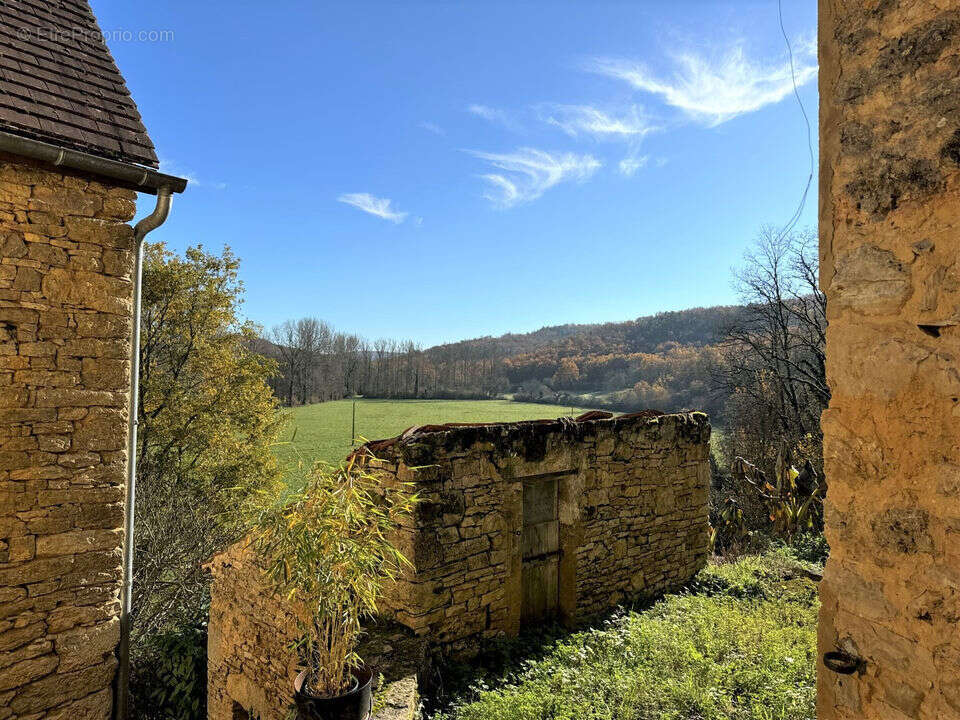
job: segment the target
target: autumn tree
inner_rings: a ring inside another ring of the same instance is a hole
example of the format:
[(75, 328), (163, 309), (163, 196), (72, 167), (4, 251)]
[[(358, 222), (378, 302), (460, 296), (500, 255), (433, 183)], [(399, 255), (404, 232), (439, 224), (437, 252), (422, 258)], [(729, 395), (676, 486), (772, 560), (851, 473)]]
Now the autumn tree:
[(562, 388), (569, 388), (579, 380), (580, 376), (579, 368), (574, 359), (569, 357), (562, 359), (559, 366), (552, 379), (552, 383), (555, 387)]
[(239, 260), (227, 249), (220, 255), (207, 253), (200, 247), (189, 248), (181, 257), (159, 244), (146, 247), (140, 353), (141, 370), (135, 548), (134, 607), (134, 635), (136, 639), (179, 622), (194, 620), (203, 606), (207, 587), (200, 564), (237, 537), (238, 529), (230, 511), (245, 493), (278, 476), (279, 467), (270, 450), (280, 431), (280, 414), (267, 379), (277, 370), (274, 362), (249, 350), (257, 334), (254, 327), (238, 315), (244, 289), (238, 278)]

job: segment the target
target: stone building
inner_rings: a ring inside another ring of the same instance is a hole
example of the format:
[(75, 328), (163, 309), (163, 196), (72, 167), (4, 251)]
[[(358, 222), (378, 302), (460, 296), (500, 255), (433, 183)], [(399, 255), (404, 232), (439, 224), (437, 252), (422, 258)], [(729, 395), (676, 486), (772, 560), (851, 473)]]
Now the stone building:
[[(386, 617), (409, 630), (392, 629), (391, 647), (420, 638), (426, 648), (400, 654), (405, 659), (437, 650), (448, 656), (470, 657), (489, 639), (516, 635), (522, 626), (553, 619), (570, 623), (636, 599), (658, 595), (682, 585), (704, 566), (708, 557), (709, 423), (703, 413), (672, 414), (644, 413), (614, 418), (608, 413), (590, 413), (579, 418), (501, 424), (426, 426), (412, 429), (395, 439), (369, 443), (360, 450), (373, 456), (384, 483), (411, 482), (421, 501), (401, 533), (399, 545), (413, 566), (390, 589), (382, 606)], [(234, 707), (256, 711), (265, 720), (287, 704), (297, 663), (289, 650), (294, 624), (289, 609), (259, 588), (254, 560), (240, 545), (215, 559), (211, 566), (214, 578), (211, 603), (208, 687), (211, 720), (227, 720)]]
[(521, 625), (554, 617), (568, 624), (639, 597), (659, 595), (683, 584), (704, 566), (708, 557), (709, 423), (703, 413), (673, 414), (642, 413), (614, 418), (608, 413), (591, 413), (573, 421), (540, 421), (472, 426), (418, 427), (395, 439), (366, 445), (387, 478), (410, 484), (421, 500), (402, 533), (401, 548), (412, 564), (383, 603), (398, 621), (454, 655), (470, 655), (483, 639), (517, 635)]
[(829, 487), (826, 506), (827, 537), (832, 550), (821, 586), (820, 651), (837, 654), (819, 667), (819, 717), (825, 720), (861, 718), (907, 719), (960, 718), (960, 284), (960, 8), (956, 0), (820, 0), (820, 194), (821, 285), (828, 297), (827, 375), (833, 398), (823, 418), (825, 468)]
[(184, 189), (185, 181), (159, 173), (154, 149), (123, 80), (99, 34), (95, 18), (85, 0), (22, 0), (0, 3), (0, 595), (0, 719), (62, 720), (110, 718), (120, 636), (123, 525), (136, 231), (131, 226), (138, 191), (167, 197)]
[[(960, 208), (960, 17), (955, 0), (820, 0), (821, 283), (829, 298), (828, 371), (833, 399), (824, 419), (829, 559), (821, 589), (820, 649), (845, 660), (819, 669), (820, 718), (960, 718), (960, 438), (958, 434), (960, 286), (957, 267)], [(85, 0), (4, 0), (0, 13), (0, 718), (105, 718), (110, 714), (119, 628), (126, 422), (134, 255), (134, 191), (162, 194), (183, 189), (182, 181), (160, 174), (150, 140)], [(572, 474), (518, 439), (515, 463), (498, 506), (472, 512), (473, 489), (494, 479), (480, 444), (442, 462), (450, 469), (469, 466), (452, 499), (436, 494), (422, 532), (408, 531), (418, 573), (405, 580), (414, 600), (406, 622), (443, 637), (455, 650), (472, 637), (513, 629), (524, 611), (522, 477), (548, 475), (531, 484), (551, 513), (530, 525), (531, 542), (553, 542), (526, 574), (556, 581), (557, 597), (528, 596), (526, 609), (569, 615), (598, 608), (604, 599), (600, 575), (583, 572), (580, 558), (622, 571), (621, 556), (643, 560), (644, 576), (617, 575), (609, 590), (625, 596), (671, 582), (686, 573), (684, 562), (647, 571), (646, 551), (620, 537), (608, 514), (619, 496), (596, 484), (580, 506), (580, 520), (570, 521)], [(462, 439), (496, 432), (446, 428), (380, 448), (404, 478), (420, 448), (448, 437), (452, 454)], [(219, 657), (240, 675), (261, 656), (224, 634)], [(505, 581), (479, 595), (454, 580), (493, 567)], [(460, 631), (445, 619), (481, 606), (483, 622)], [(683, 530), (647, 533), (645, 543), (684, 541)], [(591, 539), (604, 520), (616, 539), (610, 544)], [(449, 556), (436, 550), (442, 535), (462, 549)], [(421, 479), (428, 490), (445, 482), (433, 470)], [(619, 472), (623, 463), (614, 440), (609, 466)], [(244, 563), (223, 563), (217, 580), (229, 584), (225, 572)], [(239, 608), (255, 607), (256, 597), (236, 596)], [(502, 603), (508, 592), (521, 599), (519, 610)], [(442, 606), (426, 594), (439, 586)], [(551, 431), (575, 437), (572, 427)], [(440, 568), (461, 565), (448, 576)]]

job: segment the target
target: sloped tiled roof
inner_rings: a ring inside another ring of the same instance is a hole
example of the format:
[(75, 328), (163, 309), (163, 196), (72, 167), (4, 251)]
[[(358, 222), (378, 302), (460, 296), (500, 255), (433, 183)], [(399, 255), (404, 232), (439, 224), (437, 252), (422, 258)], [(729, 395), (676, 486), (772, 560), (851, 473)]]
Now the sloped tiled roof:
[(0, 0), (0, 130), (106, 158), (156, 168), (158, 163), (154, 148), (123, 78), (103, 40), (98, 24), (86, 0)]

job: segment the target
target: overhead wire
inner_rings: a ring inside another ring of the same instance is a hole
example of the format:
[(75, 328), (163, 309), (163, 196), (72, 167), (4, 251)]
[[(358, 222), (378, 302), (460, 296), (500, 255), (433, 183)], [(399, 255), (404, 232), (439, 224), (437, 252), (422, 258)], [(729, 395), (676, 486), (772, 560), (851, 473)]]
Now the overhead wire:
[(799, 93), (797, 83), (793, 50), (784, 26), (782, 8), (782, 0), (778, 0), (778, 16), (781, 32), (788, 50), (794, 94), (800, 108), (806, 127), (808, 149), (810, 161), (810, 169), (802, 195), (796, 210), (781, 231), (778, 237), (778, 241), (782, 239), (795, 228), (801, 217), (807, 201), (814, 174), (816, 162), (814, 156), (812, 141), (812, 131), (809, 117)]

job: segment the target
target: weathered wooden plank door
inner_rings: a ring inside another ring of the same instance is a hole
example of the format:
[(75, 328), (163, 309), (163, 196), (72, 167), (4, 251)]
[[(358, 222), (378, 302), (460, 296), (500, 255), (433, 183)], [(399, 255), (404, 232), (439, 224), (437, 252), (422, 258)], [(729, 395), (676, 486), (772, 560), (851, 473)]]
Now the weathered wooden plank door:
[(557, 615), (559, 600), (559, 553), (558, 477), (527, 478), (523, 484), (522, 569), (522, 595), (521, 622), (539, 621)]

